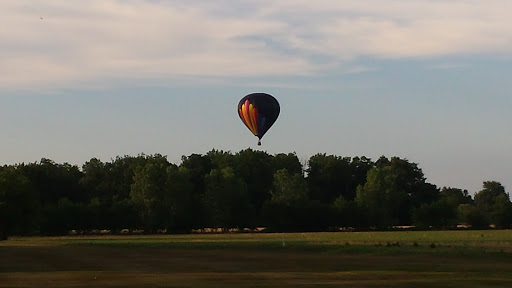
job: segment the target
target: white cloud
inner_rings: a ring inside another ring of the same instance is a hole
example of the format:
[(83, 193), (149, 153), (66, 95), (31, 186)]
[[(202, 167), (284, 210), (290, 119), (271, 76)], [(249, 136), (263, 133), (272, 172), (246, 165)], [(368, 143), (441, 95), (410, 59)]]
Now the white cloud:
[(434, 64), (427, 66), (428, 69), (439, 70), (457, 69), (461, 69), (470, 66), (467, 64), (461, 63), (447, 62), (446, 63), (442, 63)]
[[(0, 87), (23, 87), (47, 84), (62, 85), (79, 81), (92, 81), (104, 78), (146, 78), (184, 76), (244, 76), (305, 75), (328, 69), (361, 56), (385, 58), (428, 57), (477, 53), (508, 54), (512, 49), (512, 18), (507, 15), (512, 9), (512, 2), (508, 0), (481, 1), (383, 0), (352, 1), (332, 0), (307, 1), (303, 0), (218, 1), (187, 1), (99, 0), (81, 1), (5, 0), (0, 3), (0, 73)], [(345, 70), (350, 71), (354, 65), (349, 63)], [(320, 56), (325, 60), (321, 63), (317, 61)]]
[(356, 66), (350, 67), (347, 69), (345, 71), (346, 74), (357, 74), (365, 72), (374, 71), (378, 69), (374, 67), (373, 67), (358, 65)]

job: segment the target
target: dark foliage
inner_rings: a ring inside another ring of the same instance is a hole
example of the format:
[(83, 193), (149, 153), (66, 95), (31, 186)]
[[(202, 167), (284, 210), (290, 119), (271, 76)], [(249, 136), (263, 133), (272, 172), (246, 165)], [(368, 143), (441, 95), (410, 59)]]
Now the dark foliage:
[(428, 229), (454, 228), (458, 224), (466, 224), (478, 229), (487, 228), (492, 224), (499, 228), (512, 228), (512, 204), (504, 188), (499, 182), (485, 181), (473, 200), (467, 191), (451, 187), (439, 189), (427, 181), (418, 165), (405, 159), (381, 157), (375, 162), (366, 157), (344, 157), (322, 154), (313, 155), (304, 168), (295, 153), (271, 155), (265, 152), (247, 149), (235, 153), (213, 150), (204, 155), (194, 154), (183, 157), (179, 165), (168, 162), (166, 157), (158, 154), (118, 157), (108, 162), (93, 158), (80, 167), (66, 163), (60, 164), (48, 159), (33, 163), (1, 166), (0, 171), (0, 240), (10, 235), (62, 235), (72, 230), (87, 231), (107, 229), (115, 233), (127, 229), (142, 229), (150, 233), (162, 230), (171, 233), (185, 233), (202, 228), (240, 229), (264, 226), (270, 231), (324, 231), (336, 229), (388, 229), (396, 225), (413, 225)]

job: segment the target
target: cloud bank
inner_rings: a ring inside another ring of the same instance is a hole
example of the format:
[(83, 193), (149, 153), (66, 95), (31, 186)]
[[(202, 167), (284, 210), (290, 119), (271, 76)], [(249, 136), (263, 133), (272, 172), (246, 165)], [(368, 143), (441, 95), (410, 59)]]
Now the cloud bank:
[[(311, 75), (348, 65), (359, 57), (373, 57), (383, 59), (430, 57), (475, 54), (512, 54), (512, 18), (508, 15), (512, 8), (512, 2), (508, 0), (481, 1), (461, 0), (434, 1), (430, 0), (375, 0), (357, 1), (327, 0), (307, 1), (301, 0), (215, 1), (193, 1), (94, 0), (84, 1), (54, 0), (5, 0), (0, 3), (0, 73), (0, 87), (20, 88), (48, 84), (56, 85), (115, 78), (148, 79), (182, 76), (234, 77), (243, 76), (278, 76)], [(360, 66), (355, 64), (343, 70), (361, 72)]]

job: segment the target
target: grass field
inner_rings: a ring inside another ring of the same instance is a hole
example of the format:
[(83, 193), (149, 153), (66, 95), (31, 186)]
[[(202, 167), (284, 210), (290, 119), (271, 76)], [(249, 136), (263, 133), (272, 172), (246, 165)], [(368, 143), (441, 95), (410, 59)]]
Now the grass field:
[(341, 287), (512, 287), (512, 230), (492, 230), (488, 231), (428, 231), (316, 233), (262, 234), (159, 235), (145, 236), (91, 236), (11, 238), (0, 243), (0, 287)]

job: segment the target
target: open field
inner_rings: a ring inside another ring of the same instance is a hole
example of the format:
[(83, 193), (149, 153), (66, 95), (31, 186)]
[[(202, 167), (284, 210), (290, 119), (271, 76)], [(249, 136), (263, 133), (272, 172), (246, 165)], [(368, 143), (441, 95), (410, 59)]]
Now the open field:
[(489, 231), (430, 231), (317, 233), (272, 234), (157, 235), (145, 236), (88, 236), (12, 238), (7, 241), (0, 242), (0, 287), (342, 287), (512, 287), (512, 230), (493, 230)]

